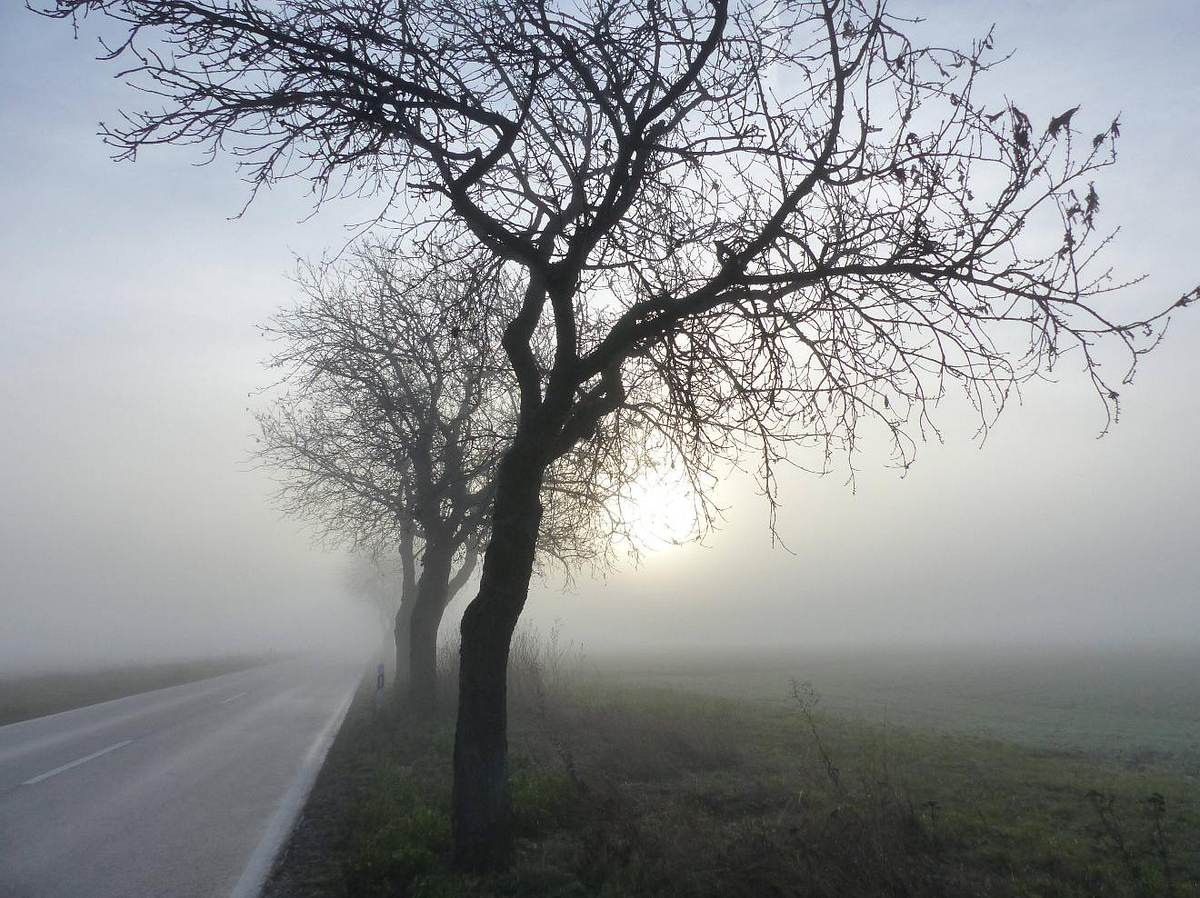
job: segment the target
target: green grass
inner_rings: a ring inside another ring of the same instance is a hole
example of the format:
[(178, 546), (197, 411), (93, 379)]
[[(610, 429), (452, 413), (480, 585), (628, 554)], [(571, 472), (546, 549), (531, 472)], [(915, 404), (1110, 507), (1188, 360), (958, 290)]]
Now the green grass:
[(1071, 648), (891, 650), (775, 649), (752, 652), (718, 651), (601, 658), (595, 661), (607, 681), (681, 689), (741, 700), (787, 703), (787, 683), (793, 678), (814, 683), (827, 710), (877, 723), (888, 721), (921, 729), (984, 735), (1038, 749), (1087, 754), (1139, 768), (1167, 766), (1185, 774), (1200, 775), (1200, 647), (1186, 648)]
[(464, 879), (448, 870), (451, 722), (425, 730), (384, 713), (353, 730), (364, 775), (339, 848), (340, 895), (436, 896), (822, 896), (961, 895), (998, 896), (1200, 896), (1200, 814), (1195, 780), (1168, 770), (1140, 770), (1078, 754), (1038, 750), (992, 739), (903, 726), (881, 726), (825, 713), (802, 693), (787, 704), (758, 704), (664, 689), (596, 683), (540, 685), (515, 697), (511, 729), (512, 793), (519, 837), (512, 870), (500, 876)]

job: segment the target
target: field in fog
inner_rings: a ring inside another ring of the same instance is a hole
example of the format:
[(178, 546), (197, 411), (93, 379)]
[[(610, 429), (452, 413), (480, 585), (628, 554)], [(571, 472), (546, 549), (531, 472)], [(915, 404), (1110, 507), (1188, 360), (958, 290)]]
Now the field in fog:
[(607, 655), (588, 660), (602, 675), (627, 682), (683, 689), (729, 698), (788, 703), (791, 679), (811, 683), (825, 710), (875, 723), (890, 723), (993, 737), (1033, 748), (1117, 758), (1133, 767), (1162, 764), (1195, 776), (1200, 774), (1200, 649), (1028, 649), (1016, 650), (775, 650)]
[[(610, 686), (648, 686), (779, 706), (792, 705), (791, 681), (810, 684), (823, 711), (877, 725), (895, 725), (993, 738), (1040, 750), (1084, 754), (1137, 769), (1153, 765), (1200, 777), (1200, 649), (1040, 649), (968, 651), (960, 650), (777, 649), (590, 653), (562, 645), (563, 663)], [(224, 658), (207, 661), (21, 677), (9, 674), (0, 681), (0, 724), (219, 673), (254, 663), (250, 658)]]
[(556, 639), (523, 630), (517, 635), (509, 681), (513, 798), (519, 840), (512, 871), (495, 877), (465, 879), (449, 865), (454, 647), (443, 651), (443, 713), (429, 725), (375, 700), (369, 677), (330, 756), (303, 823), (266, 895), (275, 898), (316, 895), (525, 896), (643, 895), (720, 896), (804, 895), (841, 898), (894, 895), (1096, 898), (1200, 897), (1200, 789), (1197, 747), (1200, 669), (1195, 652), (1023, 650), (1019, 652), (713, 651), (590, 655)]

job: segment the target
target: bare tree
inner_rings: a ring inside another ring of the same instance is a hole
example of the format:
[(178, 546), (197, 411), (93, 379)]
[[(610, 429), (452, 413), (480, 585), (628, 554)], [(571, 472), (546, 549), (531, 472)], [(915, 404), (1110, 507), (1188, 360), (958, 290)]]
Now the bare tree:
[[(411, 602), (415, 588), (406, 591), (404, 581), (406, 572), (402, 568), (398, 554), (391, 545), (369, 549), (362, 547), (353, 552), (347, 560), (344, 576), (347, 591), (372, 609), (377, 616), (381, 632), (390, 637), (396, 635), (397, 616), (404, 602)], [(407, 671), (407, 640), (402, 644), (397, 637), (395, 649), (397, 672)]]
[[(1081, 135), (1077, 106), (1041, 124), (983, 85), (998, 60), (990, 33), (963, 50), (922, 47), (907, 23), (870, 0), (599, 0), (590, 4), (529, 0), (380, 2), (371, 0), (57, 0), (47, 13), (64, 18), (97, 11), (128, 27), (110, 55), (131, 61), (126, 77), (157, 96), (154, 108), (104, 129), (120, 156), (165, 141), (235, 151), (255, 187), (292, 174), (310, 178), (320, 195), (365, 190), (400, 199), (385, 210), (415, 245), (475, 244), (518, 273), (525, 293), (501, 340), (520, 393), (516, 427), (496, 474), (492, 526), (479, 593), (464, 615), (453, 809), (456, 859), (472, 869), (502, 863), (511, 833), (507, 780), (505, 675), (509, 641), (525, 603), (542, 516), (541, 483), (557, 459), (621, 421), (647, 421), (691, 471), (751, 452), (767, 495), (774, 502), (773, 466), (807, 447), (821, 470), (867, 426), (889, 434), (897, 463), (906, 466), (939, 401), (955, 387), (974, 405), (985, 432), (1021, 384), (1067, 358), (1085, 371), (1110, 417), (1137, 360), (1158, 341), (1164, 313), (1115, 319), (1105, 299), (1118, 286), (1097, 255), (1106, 243), (1095, 179), (1114, 159), (1120, 123), (1111, 119)], [(544, 321), (555, 337), (548, 364), (533, 348)]]
[(282, 369), (287, 390), (260, 415), (260, 458), (284, 472), (280, 494), (287, 512), (317, 520), (327, 531), (360, 547), (392, 544), (399, 552), (403, 596), (394, 615), (398, 681), (407, 682), (408, 700), (415, 710), (429, 714), (436, 704), (436, 638), (446, 605), (474, 572), (489, 520), (494, 472), (512, 413), (493, 339), (477, 324), (490, 319), (469, 312), (475, 302), (498, 306), (483, 294), (492, 287), (471, 268), (406, 270), (395, 265), (385, 246), (360, 247), (343, 266), (303, 266), (299, 280), (303, 298), (296, 306), (277, 315), (266, 332), (280, 344), (271, 366)]
[[(326, 537), (347, 544), (378, 560), (397, 553), (401, 575), (398, 602), (391, 600), (397, 676), (413, 709), (429, 714), (437, 696), (436, 637), (447, 605), (470, 579), (489, 531), (495, 470), (516, 420), (515, 390), (494, 323), (505, 321), (521, 297), (490, 267), (461, 262), (415, 263), (381, 242), (359, 244), (335, 264), (300, 266), (300, 302), (277, 314), (264, 333), (279, 345), (269, 364), (284, 374), (271, 406), (258, 414), (260, 460), (282, 473), (279, 496), (284, 511), (318, 524)], [(579, 562), (602, 566), (611, 561), (616, 541), (637, 551), (636, 539), (621, 526), (620, 509), (648, 457), (643, 434), (627, 427), (562, 457), (549, 474), (544, 488), (548, 510), (541, 521), (540, 558), (568, 570)], [(383, 584), (374, 578), (364, 591), (375, 594)]]
[[(411, 676), (411, 616), (417, 593), (418, 548), (413, 525), (407, 515), (396, 515), (394, 520), (386, 521), (364, 496), (358, 508), (343, 501), (328, 503), (316, 497), (320, 493), (332, 494), (334, 490), (311, 489), (308, 502), (294, 501), (282, 487), (277, 496), (288, 513), (317, 524), (328, 542), (349, 547), (352, 551), (346, 575), (346, 585), (352, 594), (362, 599), (380, 615), (382, 631), (389, 635), (394, 645), (394, 696), (405, 701), (410, 698)], [(314, 473), (317, 450), (314, 445), (306, 449), (315, 458), (307, 460), (282, 442), (274, 447), (266, 447), (259, 456), (264, 462), (276, 465), (286, 477), (325, 479), (331, 482), (337, 477), (336, 466), (325, 467), (321, 474)], [(271, 413), (259, 414), (261, 438), (273, 439), (266, 428), (287, 426), (273, 420), (269, 425), (264, 421)], [(344, 485), (349, 491), (356, 488), (352, 482)]]
[[(335, 454), (345, 448), (327, 440), (331, 435), (342, 437), (341, 431), (327, 427), (334, 412), (321, 408), (306, 416), (300, 408), (302, 397), (292, 395), (277, 399), (277, 407), (255, 414), (260, 429), (258, 458), (284, 477), (277, 495), (284, 512), (316, 524), (327, 543), (347, 546), (354, 552), (346, 575), (349, 591), (365, 600), (383, 619), (382, 626), (390, 633), (394, 643), (395, 696), (409, 700), (411, 685), (411, 616), (416, 597), (419, 547), (409, 509), (412, 505), (411, 490), (402, 485), (398, 494), (389, 492), (388, 481), (395, 488), (395, 476), (374, 483), (368, 490), (361, 481), (363, 470), (359, 461)], [(306, 433), (302, 431), (305, 421), (321, 425)]]

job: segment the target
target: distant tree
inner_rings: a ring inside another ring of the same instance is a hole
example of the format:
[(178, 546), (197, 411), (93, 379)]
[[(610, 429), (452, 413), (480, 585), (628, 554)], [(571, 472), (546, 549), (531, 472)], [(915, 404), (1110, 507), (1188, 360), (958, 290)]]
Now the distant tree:
[(277, 315), (266, 331), (279, 345), (270, 365), (283, 371), (287, 391), (260, 415), (260, 457), (283, 473), (280, 492), (286, 511), (319, 521), (326, 530), (362, 547), (390, 543), (398, 550), (404, 591), (395, 616), (398, 681), (407, 682), (412, 707), (427, 713), (436, 705), (436, 636), (446, 605), (472, 574), (488, 527), (495, 469), (511, 414), (505, 374), (490, 338), (468, 311), (491, 286), (467, 268), (406, 270), (396, 266), (384, 246), (359, 249), (348, 265), (304, 268), (298, 281), (304, 298), (297, 305)]
[[(401, 582), (393, 613), (397, 677), (412, 708), (428, 714), (435, 707), (437, 692), (437, 635), (447, 605), (470, 579), (490, 529), (495, 472), (517, 415), (512, 378), (491, 324), (519, 299), (490, 268), (459, 263), (421, 264), (401, 257), (383, 243), (356, 246), (337, 265), (303, 265), (297, 280), (302, 296), (294, 306), (278, 313), (264, 331), (278, 345), (269, 365), (283, 375), (270, 405), (259, 413), (259, 459), (280, 473), (279, 499), (286, 512), (318, 524), (325, 535), (377, 559), (360, 572), (361, 590), (384, 608), (393, 603), (378, 592), (389, 584), (379, 574), (379, 561), (396, 553)], [(542, 517), (541, 555), (568, 568), (581, 560), (604, 565), (619, 537), (636, 549), (616, 514), (626, 485), (640, 472), (643, 453), (597, 443), (592, 452), (570, 452), (555, 467), (547, 482), (549, 512)]]
[[(906, 465), (938, 402), (956, 385), (988, 428), (1019, 386), (1067, 357), (1084, 369), (1109, 415), (1117, 411), (1117, 388), (1161, 334), (1162, 313), (1119, 321), (1103, 308), (1105, 295), (1120, 286), (1096, 260), (1105, 242), (1094, 178), (1115, 159), (1116, 119), (1081, 134), (1077, 107), (1040, 123), (980, 83), (997, 62), (990, 33), (964, 50), (923, 47), (907, 22), (868, 0), (695, 0), (570, 2), (503, 0), (474, 4), (436, 0), (56, 0), (48, 14), (66, 18), (97, 11), (128, 27), (112, 56), (131, 60), (127, 77), (156, 96), (153, 107), (104, 130), (121, 156), (164, 141), (235, 151), (256, 188), (290, 174), (309, 177), (321, 196), (366, 190), (406, 199), (388, 209), (416, 245), (474, 244), (522, 279), (523, 300), (504, 328), (502, 343), (519, 389), (517, 421), (497, 473), (480, 590), (463, 617), (453, 813), (456, 860), (469, 869), (502, 863), (512, 834), (507, 778), (505, 672), (511, 635), (524, 606), (538, 544), (544, 478), (557, 459), (627, 419), (647, 421), (692, 472), (751, 451), (767, 497), (775, 502), (774, 466), (803, 447), (814, 450), (821, 471), (868, 426), (887, 435), (899, 465)], [(546, 365), (532, 345), (543, 321), (554, 331), (553, 355)]]
[[(404, 582), (405, 575), (399, 557), (393, 546), (387, 545), (375, 549), (359, 548), (348, 557), (344, 574), (344, 581), (348, 592), (368, 606), (376, 613), (381, 631), (390, 637), (395, 634), (397, 614), (403, 602), (411, 602), (416, 586), (406, 589)], [(407, 689), (407, 636), (401, 645), (401, 639), (396, 640), (396, 669), (403, 674)]]
[[(381, 520), (372, 520), (378, 531), (360, 532), (363, 521), (321, 513), (330, 511), (323, 505), (303, 506), (288, 501), (282, 488), (278, 495), (288, 512), (296, 516), (319, 524), (330, 543), (348, 546), (351, 550), (346, 571), (346, 585), (350, 594), (361, 599), (379, 615), (381, 629), (392, 639), (394, 646), (394, 695), (398, 701), (406, 702), (410, 699), (411, 673), (411, 614), (416, 595), (417, 548), (411, 521), (396, 519), (392, 530), (383, 529)], [(284, 452), (279, 457), (281, 470), (289, 472)], [(260, 458), (271, 464), (264, 453)]]

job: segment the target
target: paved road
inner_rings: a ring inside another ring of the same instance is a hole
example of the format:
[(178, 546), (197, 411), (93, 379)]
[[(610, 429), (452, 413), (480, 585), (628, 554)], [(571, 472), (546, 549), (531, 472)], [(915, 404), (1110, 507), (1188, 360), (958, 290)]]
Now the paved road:
[(0, 728), (0, 895), (4, 898), (117, 898), (254, 895), (309, 788), (361, 672), (361, 667), (304, 658), (145, 693)]

